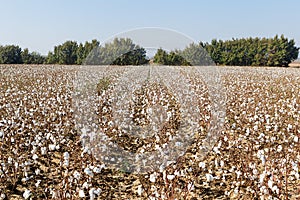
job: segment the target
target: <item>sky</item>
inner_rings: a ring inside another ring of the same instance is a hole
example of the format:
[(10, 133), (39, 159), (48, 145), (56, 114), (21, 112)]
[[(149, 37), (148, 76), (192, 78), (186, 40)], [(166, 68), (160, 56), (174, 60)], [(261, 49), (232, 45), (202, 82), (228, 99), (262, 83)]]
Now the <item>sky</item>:
[(23, 48), (29, 48), (30, 51), (36, 51), (44, 55), (53, 50), (54, 46), (61, 44), (68, 40), (80, 42), (90, 41), (96, 39), (103, 42), (114, 35), (126, 31), (138, 28), (149, 27), (158, 27), (178, 31), (185, 34), (190, 37), (196, 42), (202, 41), (209, 42), (213, 39), (219, 39), (226, 40), (234, 38), (251, 37), (272, 37), (283, 34), (290, 39), (294, 39), (298, 48), (300, 44), (300, 0), (150, 0), (54, 0), (0, 0), (0, 45), (16, 44)]

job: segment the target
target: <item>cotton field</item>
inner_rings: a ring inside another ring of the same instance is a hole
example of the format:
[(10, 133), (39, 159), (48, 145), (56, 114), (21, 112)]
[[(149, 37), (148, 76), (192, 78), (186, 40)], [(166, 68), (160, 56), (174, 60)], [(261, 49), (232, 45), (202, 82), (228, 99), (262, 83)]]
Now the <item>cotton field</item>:
[(300, 69), (293, 68), (215, 67), (214, 70), (199, 70), (195, 67), (125, 67), (109, 66), (98, 68), (83, 66), (23, 66), (2, 65), (0, 71), (0, 199), (194, 199), (300, 199), (300, 140)]

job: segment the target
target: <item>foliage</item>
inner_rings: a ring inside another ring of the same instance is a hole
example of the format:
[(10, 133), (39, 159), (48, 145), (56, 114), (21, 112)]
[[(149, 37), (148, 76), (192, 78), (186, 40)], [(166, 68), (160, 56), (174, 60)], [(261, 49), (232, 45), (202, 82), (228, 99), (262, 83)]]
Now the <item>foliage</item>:
[(77, 59), (76, 64), (83, 64), (85, 60), (90, 53), (93, 49), (97, 49), (99, 47), (100, 43), (100, 42), (95, 39), (90, 42), (85, 42), (85, 44), (80, 43), (77, 50)]
[(49, 64), (64, 64), (69, 65), (76, 64), (77, 60), (77, 52), (78, 46), (77, 42), (73, 41), (67, 41), (61, 45), (60, 45), (54, 47), (54, 52), (49, 52), (47, 60), (48, 65)]
[(36, 52), (34, 52), (30, 53), (28, 49), (26, 48), (21, 52), (22, 62), (24, 64), (42, 64), (46, 61), (46, 57), (43, 56)]
[(155, 55), (153, 61), (155, 63), (165, 65), (173, 65), (182, 66), (180, 65), (186, 66), (191, 64), (185, 60), (178, 52), (170, 51), (172, 52), (168, 53), (164, 50), (160, 48)]
[[(293, 61), (297, 59), (299, 54), (299, 48), (295, 46), (295, 42), (293, 39), (289, 40), (282, 35), (280, 37), (277, 35), (273, 38), (249, 38), (235, 39), (224, 41), (215, 39), (208, 43), (201, 43), (197, 44), (193, 43), (182, 50), (176, 50), (169, 52), (159, 48), (152, 62), (164, 65), (206, 65), (214, 65), (215, 62), (218, 65), (247, 66), (287, 66)], [(30, 52), (26, 47), (23, 51), (19, 46), (15, 45), (0, 46), (0, 64), (53, 64), (72, 65), (76, 64), (99, 65), (141, 65), (150, 63), (146, 56), (146, 50), (138, 45), (134, 44), (132, 40), (128, 38), (115, 38), (111, 43), (107, 43), (103, 46), (100, 46), (100, 42), (95, 39), (90, 42), (80, 43), (79, 44), (75, 41), (67, 41), (60, 45), (54, 47), (53, 52), (49, 52), (47, 56), (43, 56), (36, 52)]]
[(21, 64), (22, 62), (22, 58), (21, 53), (22, 49), (18, 46), (14, 45), (9, 45), (5, 46), (0, 46), (0, 64)]
[(134, 44), (132, 40), (128, 38), (115, 38), (111, 43), (107, 43), (103, 46), (99, 46), (98, 48), (93, 49), (86, 59), (84, 64), (91, 65), (141, 65), (146, 64), (150, 61), (146, 58), (146, 53), (145, 49), (135, 44)]
[(168, 53), (162, 49), (158, 49), (157, 53), (155, 54), (153, 62), (156, 63), (166, 65), (178, 65), (176, 66), (182, 65), (180, 66), (194, 65), (201, 66), (214, 65), (214, 63), (212, 59), (211, 59), (209, 55), (203, 47), (201, 42), (198, 44), (192, 43), (184, 49), (182, 50), (178, 50), (172, 51)]
[(279, 38), (277, 34), (274, 38), (252, 38), (234, 39), (226, 41), (218, 40), (212, 40), (211, 44), (207, 43), (202, 45), (207, 51), (216, 64), (221, 65), (246, 66), (282, 66), (286, 67), (289, 63), (298, 58), (299, 48), (295, 47), (295, 43), (293, 39), (289, 40), (282, 35)]

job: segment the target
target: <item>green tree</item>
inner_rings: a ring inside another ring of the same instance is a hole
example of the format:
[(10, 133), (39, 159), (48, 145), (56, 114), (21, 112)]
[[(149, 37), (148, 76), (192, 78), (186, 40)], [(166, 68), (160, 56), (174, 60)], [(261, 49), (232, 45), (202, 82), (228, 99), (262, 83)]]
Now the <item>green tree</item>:
[(197, 44), (193, 43), (192, 43), (189, 45), (184, 49), (180, 51), (175, 51), (175, 53), (179, 55), (181, 57), (180, 60), (179, 64), (183, 65), (187, 65), (202, 66), (214, 65), (214, 63), (207, 52), (203, 47), (204, 44), (202, 43)]
[(22, 62), (22, 58), (21, 53), (22, 49), (18, 46), (14, 45), (8, 45), (6, 46), (0, 46), (0, 63), (3, 64), (21, 64)]
[(134, 44), (132, 40), (128, 38), (115, 38), (111, 43), (107, 43), (103, 46), (99, 46), (98, 48), (93, 48), (87, 57), (85, 61), (85, 64), (92, 65), (139, 65), (148, 63), (149, 61), (146, 57), (146, 50), (138, 45)]
[(29, 48), (25, 48), (21, 53), (22, 61), (22, 63), (27, 64), (42, 64), (44, 63), (46, 58), (43, 56), (36, 52), (34, 52), (30, 53), (28, 49)]
[(169, 57), (168, 59), (168, 53), (164, 50), (160, 48), (159, 48), (153, 58), (153, 62), (156, 63), (164, 65), (168, 65), (169, 64), (168, 61)]
[(61, 45), (60, 45), (54, 47), (54, 51), (53, 53), (51, 52), (48, 53), (47, 62), (49, 64), (64, 64), (69, 65), (76, 64), (77, 62), (77, 52), (78, 46), (77, 42), (73, 41), (67, 41)]
[(250, 38), (234, 39), (225, 41), (219, 40), (212, 40), (211, 44), (205, 43), (204, 47), (210, 55), (213, 60), (219, 65), (229, 65), (252, 66), (286, 66), (298, 57), (299, 52), (299, 48), (296, 47), (294, 40), (289, 40), (282, 35), (280, 37), (277, 35), (273, 38)]
[(85, 42), (85, 44), (80, 43), (77, 50), (77, 59), (76, 63), (78, 64), (82, 64), (86, 61), (85, 60), (89, 55), (92, 51), (94, 49), (100, 48), (99, 47), (100, 42), (95, 39), (90, 42)]

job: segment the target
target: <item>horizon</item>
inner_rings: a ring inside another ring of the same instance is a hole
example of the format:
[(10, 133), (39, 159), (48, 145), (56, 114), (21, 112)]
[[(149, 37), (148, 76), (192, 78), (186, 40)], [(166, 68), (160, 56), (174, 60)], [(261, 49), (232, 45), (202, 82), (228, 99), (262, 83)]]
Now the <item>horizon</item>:
[(22, 49), (27, 48), (32, 52), (34, 51), (46, 56), (50, 50), (52, 52), (54, 47), (68, 40), (75, 41), (79, 43), (96, 39), (102, 43), (106, 41), (113, 36), (123, 32), (139, 28), (148, 27), (154, 27), (173, 30), (184, 34), (193, 39), (196, 43), (201, 42), (211, 42), (212, 39), (229, 40), (233, 38), (262, 37), (270, 38), (281, 34), (290, 39), (294, 39), (297, 47), (300, 47), (300, 28), (295, 25), (300, 17), (300, 13), (297, 11), (300, 6), (300, 2), (295, 0), (288, 0), (283, 2), (278, 0), (272, 1), (268, 0), (263, 2), (257, 0), (245, 2), (234, 0), (224, 2), (220, 0), (214, 0), (209, 2), (199, 1), (191, 1), (187, 2), (175, 1), (165, 1), (161, 2), (157, 0), (144, 2), (134, 0), (130, 3), (114, 0), (109, 2), (92, 0), (88, 2), (72, 1), (68, 0), (64, 1), (55, 0), (50, 2), (41, 2), (37, 0), (32, 0), (24, 2), (20, 0), (12, 1), (0, 1), (2, 3), (0, 15), (3, 20), (0, 41), (0, 45), (19, 45)]

